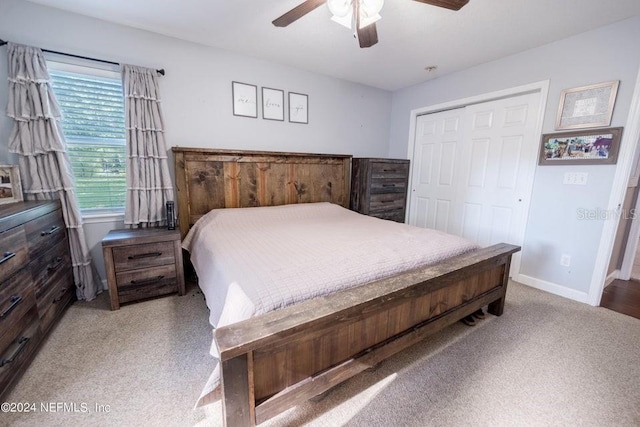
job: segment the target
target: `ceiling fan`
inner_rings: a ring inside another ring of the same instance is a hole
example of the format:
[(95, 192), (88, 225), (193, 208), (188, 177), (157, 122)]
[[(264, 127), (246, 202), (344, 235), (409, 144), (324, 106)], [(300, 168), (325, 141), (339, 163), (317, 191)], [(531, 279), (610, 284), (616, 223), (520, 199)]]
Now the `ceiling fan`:
[[(378, 42), (377, 32), (375, 23), (381, 18), (379, 13), (382, 8), (384, 0), (307, 0), (271, 22), (278, 27), (285, 27), (289, 25), (320, 6), (326, 2), (333, 16), (332, 20), (350, 29), (355, 27), (355, 32), (361, 48), (371, 47)], [(422, 3), (454, 10), (459, 10), (469, 2), (469, 0), (413, 0)]]

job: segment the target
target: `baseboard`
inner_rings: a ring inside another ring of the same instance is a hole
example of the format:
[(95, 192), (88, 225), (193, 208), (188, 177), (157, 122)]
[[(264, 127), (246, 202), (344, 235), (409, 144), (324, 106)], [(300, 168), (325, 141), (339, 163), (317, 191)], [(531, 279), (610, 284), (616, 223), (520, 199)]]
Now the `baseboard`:
[(524, 275), (519, 274), (513, 277), (513, 280), (531, 287), (579, 302), (588, 304), (588, 293), (572, 289), (550, 282)]
[(618, 269), (616, 269), (607, 276), (605, 282), (605, 287), (612, 283), (612, 282), (620, 277), (620, 273), (622, 272)]

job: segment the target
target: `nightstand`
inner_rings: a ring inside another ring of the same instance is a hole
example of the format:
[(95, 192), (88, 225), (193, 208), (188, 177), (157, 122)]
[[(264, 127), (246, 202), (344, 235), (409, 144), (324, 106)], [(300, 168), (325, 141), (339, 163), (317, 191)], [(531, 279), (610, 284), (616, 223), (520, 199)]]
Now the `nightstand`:
[(120, 304), (145, 299), (176, 292), (180, 295), (185, 295), (185, 289), (180, 232), (176, 230), (169, 230), (161, 228), (149, 228), (145, 229), (131, 229), (113, 230), (108, 233), (102, 241), (111, 305), (112, 310), (120, 309)]

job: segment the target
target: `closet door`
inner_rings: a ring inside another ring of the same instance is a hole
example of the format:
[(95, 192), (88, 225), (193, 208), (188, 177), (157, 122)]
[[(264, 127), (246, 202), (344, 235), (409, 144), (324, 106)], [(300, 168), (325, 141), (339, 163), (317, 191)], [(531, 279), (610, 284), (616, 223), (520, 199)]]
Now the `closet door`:
[(468, 238), (484, 247), (500, 242), (522, 244), (525, 227), (525, 207), (530, 196), (533, 173), (536, 164), (539, 142), (535, 129), (540, 106), (540, 93), (534, 93), (472, 105), (458, 109), (420, 116), (417, 119), (412, 171), (409, 223), (417, 226), (432, 228)]

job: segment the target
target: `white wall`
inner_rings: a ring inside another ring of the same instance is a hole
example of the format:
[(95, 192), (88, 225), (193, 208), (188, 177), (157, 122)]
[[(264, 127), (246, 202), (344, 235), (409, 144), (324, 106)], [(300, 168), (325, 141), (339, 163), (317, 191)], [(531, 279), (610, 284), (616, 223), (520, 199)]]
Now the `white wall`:
[[(207, 47), (18, 0), (1, 0), (0, 5), (0, 38), (19, 43), (118, 62), (165, 69), (167, 74), (160, 79), (168, 145), (200, 147), (352, 154), (356, 156), (386, 156), (388, 148), (391, 93), (381, 90), (217, 49)], [(307, 94), (309, 98), (309, 125), (232, 116), (231, 85), (232, 80)], [(96, 264), (104, 278), (100, 240), (115, 223), (87, 224), (86, 231)], [(0, 163), (15, 162), (13, 156), (6, 151), (11, 122), (5, 115), (0, 114)], [(6, 48), (0, 48), (0, 82), (6, 82)], [(0, 108), (4, 110), (7, 100), (7, 84), (1, 83), (0, 88)]]
[[(621, 80), (611, 126), (625, 126), (640, 62), (638, 43), (640, 39), (640, 16), (566, 39), (397, 91), (393, 94), (392, 105), (389, 156), (394, 157), (407, 157), (410, 110), (545, 80), (550, 80), (549, 95), (544, 118), (543, 133), (554, 132), (560, 92), (564, 89), (613, 80)], [(578, 220), (577, 209), (606, 209), (616, 165), (606, 166), (537, 166), (529, 216), (522, 254), (521, 273), (535, 279), (541, 285), (559, 285), (555, 290), (573, 297), (587, 296), (603, 225), (603, 220)], [(563, 175), (567, 171), (580, 171), (589, 173), (587, 186), (562, 186)], [(568, 268), (559, 265), (560, 255), (566, 253), (572, 256), (572, 265)]]

